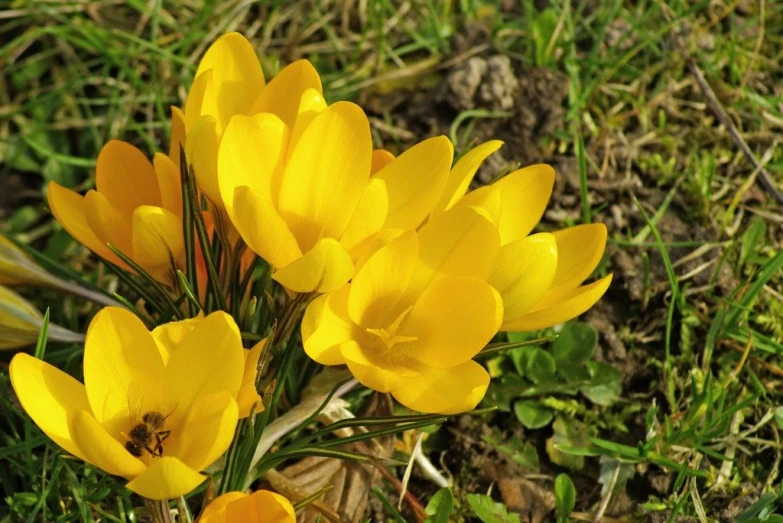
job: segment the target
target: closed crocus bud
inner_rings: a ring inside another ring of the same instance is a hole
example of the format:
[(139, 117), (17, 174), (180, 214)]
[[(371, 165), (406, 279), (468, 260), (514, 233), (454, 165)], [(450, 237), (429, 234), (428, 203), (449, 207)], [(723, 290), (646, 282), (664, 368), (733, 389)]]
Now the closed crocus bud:
[(104, 294), (96, 292), (73, 282), (63, 280), (49, 273), (39, 265), (25, 252), (9, 239), (4, 236), (0, 235), (0, 284), (7, 285), (35, 285), (48, 287), (67, 292), (93, 301), (105, 305), (121, 305), (117, 301)]
[[(44, 317), (38, 309), (22, 297), (7, 287), (0, 285), (0, 349), (15, 349), (35, 344), (39, 336), (39, 332), (43, 324)], [(48, 337), (49, 341), (66, 342), (80, 342), (84, 340), (84, 336), (50, 323), (48, 327)]]
[(245, 362), (239, 330), (231, 317), (223, 312), (215, 312), (192, 324), (170, 327), (173, 332), (165, 333), (165, 327), (152, 334), (134, 314), (118, 307), (106, 307), (95, 316), (87, 332), (84, 351), (84, 384), (45, 362), (23, 353), (13, 356), (9, 371), (12, 384), (23, 408), (44, 433), (67, 452), (113, 475), (124, 477), (130, 490), (150, 500), (172, 499), (189, 493), (207, 478), (199, 472), (214, 464), (228, 448), (233, 438), (239, 415), (236, 399), (242, 386)]
[(0, 284), (7, 285), (21, 285), (25, 284), (32, 285), (56, 286), (61, 281), (50, 274), (33, 260), (30, 256), (9, 239), (0, 234)]
[(261, 490), (248, 495), (242, 492), (229, 492), (220, 496), (212, 501), (206, 508), (198, 520), (198, 523), (232, 523), (236, 522), (251, 523), (295, 523), (296, 517), (294, 509), (288, 499), (276, 493), (265, 490)]

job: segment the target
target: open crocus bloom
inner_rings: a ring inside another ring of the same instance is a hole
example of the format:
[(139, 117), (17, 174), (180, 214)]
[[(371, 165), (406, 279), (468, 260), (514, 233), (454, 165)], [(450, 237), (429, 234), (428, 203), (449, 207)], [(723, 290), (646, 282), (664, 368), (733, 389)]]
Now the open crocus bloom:
[(146, 498), (158, 500), (171, 499), (190, 492), (206, 478), (198, 472), (213, 464), (230, 445), (238, 419), (237, 397), (243, 380), (245, 361), (238, 328), (231, 317), (221, 312), (213, 313), (202, 320), (173, 347), (161, 341), (165, 336), (148, 332), (142, 322), (126, 309), (107, 307), (97, 314), (88, 329), (84, 352), (84, 385), (51, 365), (26, 354), (17, 354), (10, 364), (10, 375), (12, 384), (22, 406), (41, 429), (64, 450), (111, 474), (127, 478), (127, 488)]
[(354, 275), (354, 266), (349, 250), (381, 228), (386, 216), (386, 187), (382, 180), (369, 181), (372, 153), (369, 123), (363, 111), (354, 103), (338, 102), (328, 107), (319, 93), (311, 88), (302, 95), (297, 116), (291, 128), (279, 117), (269, 112), (251, 116), (233, 116), (221, 141), (218, 162), (219, 186), (224, 206), (235, 227), (249, 248), (267, 261), (275, 270), (273, 278), (291, 291), (303, 293), (328, 292), (339, 288)]
[(250, 42), (242, 35), (234, 32), (223, 35), (210, 46), (199, 65), (185, 105), (185, 121), (188, 157), (193, 167), (195, 176), (200, 189), (220, 211), (224, 207), (218, 184), (217, 157), (220, 143), (231, 118), (236, 115), (250, 116), (261, 113), (274, 114), (291, 129), (296, 118), (302, 93), (311, 88), (321, 95), (322, 89), (319, 74), (307, 60), (296, 61), (283, 68), (267, 85), (257, 56)]
[(178, 143), (184, 139), (184, 125), (176, 111), (173, 118), (172, 157), (158, 153), (151, 163), (144, 154), (131, 144), (113, 139), (103, 147), (97, 160), (96, 173), (96, 188), (83, 196), (54, 182), (48, 185), (48, 201), (54, 216), (72, 237), (103, 258), (121, 267), (130, 270), (106, 245), (111, 244), (161, 283), (176, 285), (176, 268), (184, 270), (184, 245), (180, 173), (178, 165)]
[[(480, 164), (503, 144), (497, 140), (484, 143), (467, 152), (445, 176), (438, 174), (436, 183), (429, 185), (428, 172), (405, 160), (416, 148), (425, 148), (426, 140), (392, 161), (378, 150), (375, 154), (386, 165), (375, 175), (386, 180), (390, 210), (396, 202), (431, 191), (433, 186), (441, 188), (437, 195), (428, 197), (426, 211), (417, 213), (414, 228), (450, 209), (465, 206), (478, 211), (499, 228), (500, 248), (496, 265), (487, 280), (501, 293), (504, 305), (503, 331), (524, 331), (542, 329), (571, 319), (587, 311), (608, 289), (612, 276), (607, 276), (590, 284), (582, 285), (597, 266), (603, 256), (606, 240), (606, 227), (599, 223), (576, 226), (552, 233), (530, 234), (543, 215), (553, 188), (555, 172), (549, 165), (539, 164), (516, 170), (494, 183), (468, 193), (469, 186)], [(451, 156), (443, 151), (439, 156), (450, 164)], [(437, 151), (431, 150), (428, 155), (433, 156)]]
[(212, 501), (206, 508), (199, 519), (199, 523), (232, 523), (236, 522), (251, 523), (295, 523), (296, 517), (294, 509), (288, 499), (276, 493), (264, 489), (248, 495), (242, 492), (229, 492), (220, 496)]
[(403, 405), (422, 412), (451, 414), (473, 409), (485, 394), (490, 375), (473, 358), (497, 332), (503, 318), (503, 306), (500, 294), (485, 281), (495, 262), (499, 239), (496, 227), (479, 213), (466, 207), (447, 212), (432, 220), (418, 232), (408, 231), (377, 251), (359, 270), (351, 283), (330, 294), (319, 297), (308, 306), (302, 324), (302, 335), (305, 350), (310, 357), (324, 365), (346, 364), (359, 382), (375, 390), (391, 393)]

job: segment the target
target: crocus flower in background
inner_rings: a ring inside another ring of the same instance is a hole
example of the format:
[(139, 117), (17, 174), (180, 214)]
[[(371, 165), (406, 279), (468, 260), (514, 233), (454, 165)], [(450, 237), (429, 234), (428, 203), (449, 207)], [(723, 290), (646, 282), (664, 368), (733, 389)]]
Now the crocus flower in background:
[(129, 489), (148, 499), (157, 500), (171, 499), (188, 493), (207, 478), (199, 472), (216, 461), (231, 444), (239, 414), (236, 398), (242, 386), (245, 363), (239, 330), (231, 317), (221, 312), (210, 314), (182, 336), (182, 325), (150, 333), (136, 316), (124, 309), (108, 306), (96, 315), (89, 327), (84, 348), (84, 385), (60, 370), (27, 354), (16, 354), (10, 365), (11, 382), (22, 406), (41, 429), (57, 444), (71, 454), (111, 474), (126, 478)]
[[(52, 181), (48, 187), (49, 205), (57, 221), (78, 241), (103, 258), (123, 268), (130, 270), (124, 262), (110, 250), (107, 244), (111, 244), (161, 283), (176, 287), (176, 269), (184, 270), (184, 238), (182, 220), (181, 177), (178, 165), (178, 150), (172, 146), (171, 157), (158, 152), (151, 163), (142, 152), (127, 142), (112, 140), (103, 147), (97, 159), (95, 190), (90, 190), (83, 196)], [(184, 140), (184, 125), (174, 113), (172, 145)]]
[[(580, 225), (551, 233), (530, 234), (543, 215), (552, 192), (555, 173), (550, 165), (539, 164), (516, 170), (490, 185), (466, 192), (480, 164), (503, 144), (499, 141), (489, 141), (470, 150), (444, 175), (444, 169), (421, 168), (421, 157), (428, 156), (433, 163), (438, 156), (442, 161), (437, 164), (451, 164), (451, 153), (444, 148), (440, 153), (433, 147), (436, 140), (447, 140), (444, 136), (427, 140), (411, 148), (393, 160), (384, 156), (384, 166), (373, 176), (386, 180), (390, 209), (399, 207), (408, 213), (406, 221), (387, 220), (385, 228), (416, 227), (453, 207), (467, 206), (477, 210), (498, 226), (501, 245), (495, 268), (487, 279), (503, 296), (505, 314), (501, 330), (510, 331), (536, 330), (562, 323), (587, 311), (607, 291), (612, 275), (582, 286), (603, 257), (606, 240), (606, 227), (601, 223)], [(380, 241), (368, 242), (374, 249), (395, 235), (387, 231), (379, 233)], [(409, 202), (415, 202), (424, 209), (411, 214)]]
[(293, 507), (288, 499), (276, 493), (266, 490), (259, 490), (249, 495), (242, 492), (229, 492), (220, 496), (212, 501), (205, 509), (197, 522), (201, 523), (231, 523), (235, 522), (252, 523), (295, 523), (296, 517)]

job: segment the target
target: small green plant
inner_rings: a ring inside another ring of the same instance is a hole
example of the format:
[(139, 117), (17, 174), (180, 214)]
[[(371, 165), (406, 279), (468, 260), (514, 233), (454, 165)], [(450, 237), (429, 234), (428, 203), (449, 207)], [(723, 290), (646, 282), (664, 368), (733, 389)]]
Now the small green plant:
[[(500, 409), (513, 411), (521, 423), (528, 429), (537, 429), (550, 425), (558, 412), (572, 412), (577, 409), (573, 402), (563, 401), (563, 397), (576, 396), (580, 394), (594, 404), (601, 406), (610, 406), (618, 399), (621, 392), (621, 373), (611, 365), (593, 360), (598, 341), (598, 334), (595, 328), (587, 323), (575, 321), (565, 325), (556, 339), (544, 347), (521, 347), (512, 349), (505, 355), (494, 360), (495, 371), (502, 375), (490, 388), (490, 396)], [(523, 342), (530, 338), (528, 333), (509, 333), (509, 342)]]
[(469, 494), (467, 499), (476, 516), (484, 523), (520, 523), (520, 517), (514, 513), (509, 513), (507, 508), (504, 504), (496, 502), (488, 495)]

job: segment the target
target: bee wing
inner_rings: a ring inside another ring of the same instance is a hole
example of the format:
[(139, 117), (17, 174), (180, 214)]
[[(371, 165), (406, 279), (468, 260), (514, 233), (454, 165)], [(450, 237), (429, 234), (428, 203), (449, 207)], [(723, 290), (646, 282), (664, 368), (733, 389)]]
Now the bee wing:
[(128, 409), (130, 416), (130, 420), (132, 424), (138, 422), (141, 418), (143, 414), (142, 411), (142, 403), (143, 405), (142, 396), (140, 391), (135, 392), (132, 390), (130, 390), (128, 396)]

